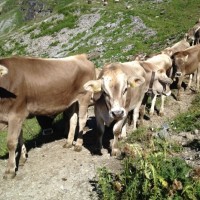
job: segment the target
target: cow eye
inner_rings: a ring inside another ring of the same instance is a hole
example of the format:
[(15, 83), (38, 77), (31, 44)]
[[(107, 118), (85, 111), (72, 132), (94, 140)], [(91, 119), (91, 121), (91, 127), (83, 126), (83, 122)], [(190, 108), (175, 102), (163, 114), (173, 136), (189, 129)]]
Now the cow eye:
[(127, 91), (127, 88), (125, 88), (122, 94), (124, 95)]

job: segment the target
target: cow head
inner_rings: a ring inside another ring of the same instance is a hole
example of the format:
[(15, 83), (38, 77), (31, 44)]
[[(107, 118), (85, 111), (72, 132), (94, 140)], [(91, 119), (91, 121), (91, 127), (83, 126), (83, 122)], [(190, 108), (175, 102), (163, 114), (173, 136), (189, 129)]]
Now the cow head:
[(188, 59), (188, 54), (187, 54), (184, 52), (178, 52), (174, 54), (173, 53), (172, 58), (171, 56), (173, 63), (172, 61), (173, 65), (172, 63), (173, 67), (173, 73), (175, 77), (179, 77), (182, 76), (183, 72), (184, 73), (185, 64), (187, 63)]
[(157, 69), (157, 67), (154, 67), (154, 65), (148, 62), (140, 62), (140, 64), (144, 69), (145, 70), (147, 75), (146, 79), (149, 80), (146, 82), (149, 82), (148, 88), (149, 92), (154, 94), (159, 95), (163, 94), (168, 96), (169, 95), (171, 94), (170, 85), (173, 82), (172, 79), (167, 76), (166, 73), (165, 69)]
[(7, 74), (8, 73), (8, 69), (5, 67), (1, 65), (0, 66), (0, 77), (1, 77)]
[(154, 88), (153, 92), (156, 94), (162, 94), (168, 96), (171, 94), (170, 86), (172, 83), (173, 82), (171, 78), (170, 78), (166, 75), (166, 71), (162, 69), (156, 71), (156, 76), (154, 82)]
[(184, 37), (186, 40), (187, 42), (188, 40), (188, 42), (191, 46), (194, 45), (195, 35), (194, 37), (195, 33), (193, 29), (192, 29), (187, 32), (189, 33), (186, 33)]
[(107, 66), (103, 68), (103, 69), (98, 80), (94, 80), (87, 82), (84, 86), (85, 90), (90, 91), (91, 91), (100, 98), (100, 97), (104, 98), (109, 114), (109, 116), (115, 120), (116, 119), (121, 119), (125, 117), (127, 115), (125, 107), (126, 106), (126, 102), (130, 88), (138, 87), (139, 86), (145, 82), (145, 81), (144, 77), (140, 77), (136, 76), (130, 74), (130, 76), (125, 73), (124, 74), (123, 68), (120, 63), (115, 63)]

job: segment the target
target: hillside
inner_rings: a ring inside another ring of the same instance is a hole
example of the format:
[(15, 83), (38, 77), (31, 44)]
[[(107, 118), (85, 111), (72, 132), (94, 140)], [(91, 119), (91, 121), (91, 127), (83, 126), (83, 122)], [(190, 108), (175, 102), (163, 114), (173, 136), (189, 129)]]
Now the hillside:
[[(185, 33), (191, 28), (200, 17), (199, 13), (200, 7), (199, 0), (121, 0), (117, 3), (113, 0), (108, 0), (108, 5), (104, 6), (102, 0), (92, 0), (91, 4), (86, 0), (0, 0), (0, 57), (16, 55), (43, 57), (64, 57), (81, 53), (87, 53), (98, 68), (108, 62), (121, 61), (130, 61), (137, 53), (144, 53), (149, 54), (158, 52), (166, 47), (171, 45), (183, 38)], [(23, 127), (24, 138), (29, 151), (27, 161), (24, 166), (19, 166), (15, 180), (4, 180), (0, 178), (0, 199), (40, 200), (60, 200), (67, 199), (96, 200), (101, 199), (100, 193), (97, 187), (97, 173), (101, 167), (105, 167), (118, 175), (122, 167), (120, 160), (110, 156), (108, 149), (108, 143), (111, 139), (109, 135), (105, 136), (103, 156), (95, 156), (90, 153), (94, 144), (95, 136), (93, 107), (89, 109), (88, 129), (84, 135), (84, 147), (82, 152), (76, 153), (71, 149), (62, 148), (66, 137), (63, 133), (63, 124), (60, 124), (60, 115), (54, 124), (55, 132), (52, 136), (42, 136), (40, 128), (34, 119), (27, 119)], [(156, 115), (145, 121), (146, 129), (135, 132), (129, 142), (138, 149), (144, 146), (150, 146), (149, 142), (154, 136), (159, 137), (164, 125), (171, 126), (165, 139), (170, 139), (166, 145), (170, 146), (170, 152), (174, 147), (169, 141), (180, 143), (176, 148), (183, 149), (182, 144), (190, 139), (199, 138), (199, 132), (195, 135), (193, 133), (199, 123), (199, 103), (195, 105), (191, 113), (183, 115), (188, 120), (189, 128), (176, 133), (175, 129), (182, 127), (173, 117), (188, 111), (197, 94), (192, 93), (188, 94), (184, 93), (182, 101), (177, 102), (172, 94), (166, 101), (166, 109), (164, 118)], [(182, 152), (181, 157), (193, 166), (200, 166), (199, 151), (199, 141), (192, 146), (187, 146)], [(0, 176), (3, 176), (7, 160), (6, 137), (7, 132), (4, 130), (0, 132)], [(180, 122), (187, 127), (185, 118)], [(132, 133), (131, 125), (127, 132)], [(140, 131), (144, 132), (139, 136)], [(150, 139), (146, 140), (150, 134)], [(113, 176), (108, 178), (112, 180)]]
[(86, 1), (75, 0), (71, 1), (63, 0), (56, 1), (52, 0), (45, 1), (31, 0), (8, 0), (1, 3), (0, 28), (1, 35), (0, 52), (0, 56), (19, 55), (24, 55), (44, 57), (61, 57), (81, 53), (85, 53), (92, 54), (93, 60), (99, 68), (106, 62), (115, 61), (124, 61), (129, 60), (131, 56), (137, 53), (148, 53), (157, 52), (165, 47), (170, 45), (183, 38), (185, 33), (196, 21), (199, 17), (199, 1), (186, 1), (156, 0), (142, 1), (136, 0), (128, 1), (122, 0), (117, 3), (113, 1), (109, 1), (108, 5), (104, 6), (101, 0), (94, 0), (90, 5)]

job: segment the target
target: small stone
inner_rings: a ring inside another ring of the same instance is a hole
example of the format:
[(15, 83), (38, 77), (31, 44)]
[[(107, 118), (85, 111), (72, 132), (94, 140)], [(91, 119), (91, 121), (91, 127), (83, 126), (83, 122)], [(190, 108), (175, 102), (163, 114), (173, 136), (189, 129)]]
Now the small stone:
[(169, 132), (167, 130), (163, 129), (164, 130), (161, 130), (158, 134), (159, 137), (163, 139), (165, 139), (169, 137)]
[(199, 130), (195, 129), (194, 132), (195, 135), (198, 135), (199, 134)]

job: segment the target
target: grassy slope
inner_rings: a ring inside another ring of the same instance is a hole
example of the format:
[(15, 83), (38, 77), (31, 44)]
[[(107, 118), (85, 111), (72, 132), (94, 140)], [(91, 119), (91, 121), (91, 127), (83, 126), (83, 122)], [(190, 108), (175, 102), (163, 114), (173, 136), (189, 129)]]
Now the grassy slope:
[[(199, 0), (187, 0), (183, 1), (177, 0), (163, 1), (163, 3), (154, 3), (153, 1), (135, 0), (129, 1), (121, 0), (120, 3), (114, 3), (110, 1), (108, 6), (104, 7), (100, 1), (95, 1), (91, 4), (85, 4), (86, 1), (74, 0), (60, 0), (58, 1), (51, 0), (47, 1), (43, 1), (50, 7), (53, 8), (53, 14), (58, 13), (63, 13), (65, 16), (65, 20), (68, 19), (73, 27), (76, 19), (74, 19), (75, 14), (79, 9), (80, 15), (88, 13), (95, 13), (97, 12), (101, 14), (101, 20), (98, 21), (92, 29), (92, 34), (88, 37), (82, 39), (86, 33), (84, 32), (71, 39), (70, 42), (74, 42), (74, 47), (77, 46), (76, 51), (74, 48), (70, 49), (70, 54), (85, 53), (91, 52), (96, 48), (96, 44), (89, 42), (93, 37), (94, 41), (96, 38), (103, 37), (103, 46), (105, 49), (102, 53), (101, 59), (94, 59), (95, 63), (100, 66), (106, 61), (125, 61), (128, 55), (133, 55), (140, 52), (144, 52), (148, 53), (157, 52), (171, 43), (174, 43), (182, 38), (189, 28), (193, 26), (195, 22), (199, 17), (199, 9), (200, 7)], [(19, 11), (18, 2), (19, 1), (7, 0), (8, 3), (2, 12), (0, 19), (2, 20), (8, 18), (9, 13), (17, 13), (16, 22), (17, 26), (13, 32), (22, 31), (19, 28), (25, 25), (31, 28), (34, 22), (39, 22), (45, 18), (36, 17), (35, 21), (25, 22), (22, 21), (22, 16)], [(7, 34), (1, 35), (0, 50), (0, 56), (10, 56), (15, 51), (24, 55), (24, 47), (14, 41), (12, 42), (15, 44), (13, 50), (6, 51), (4, 48), (6, 42), (13, 39)], [(154, 36), (146, 38), (146, 29), (139, 29), (139, 31), (135, 31), (130, 17), (139, 16), (147, 27), (158, 33)], [(25, 138), (30, 139), (41, 130), (34, 120), (27, 120), (24, 126), (24, 132)], [(6, 151), (5, 142), (6, 133), (0, 133), (0, 155), (4, 155)], [(120, 23), (114, 28), (105, 28), (105, 25), (109, 23), (116, 23), (119, 19)], [(56, 34), (54, 31), (45, 31), (45, 27), (42, 31), (43, 35)], [(133, 45), (133, 48), (127, 51), (122, 50), (129, 45)], [(126, 9), (126, 5), (130, 5), (131, 9)], [(59, 22), (62, 29), (63, 22)], [(103, 25), (104, 29), (97, 29)], [(29, 130), (32, 126), (33, 131)], [(8, 7), (13, 4), (15, 6)], [(56, 28), (55, 24), (51, 24)], [(78, 45), (82, 42), (82, 46)], [(118, 41), (119, 37), (121, 40)]]

